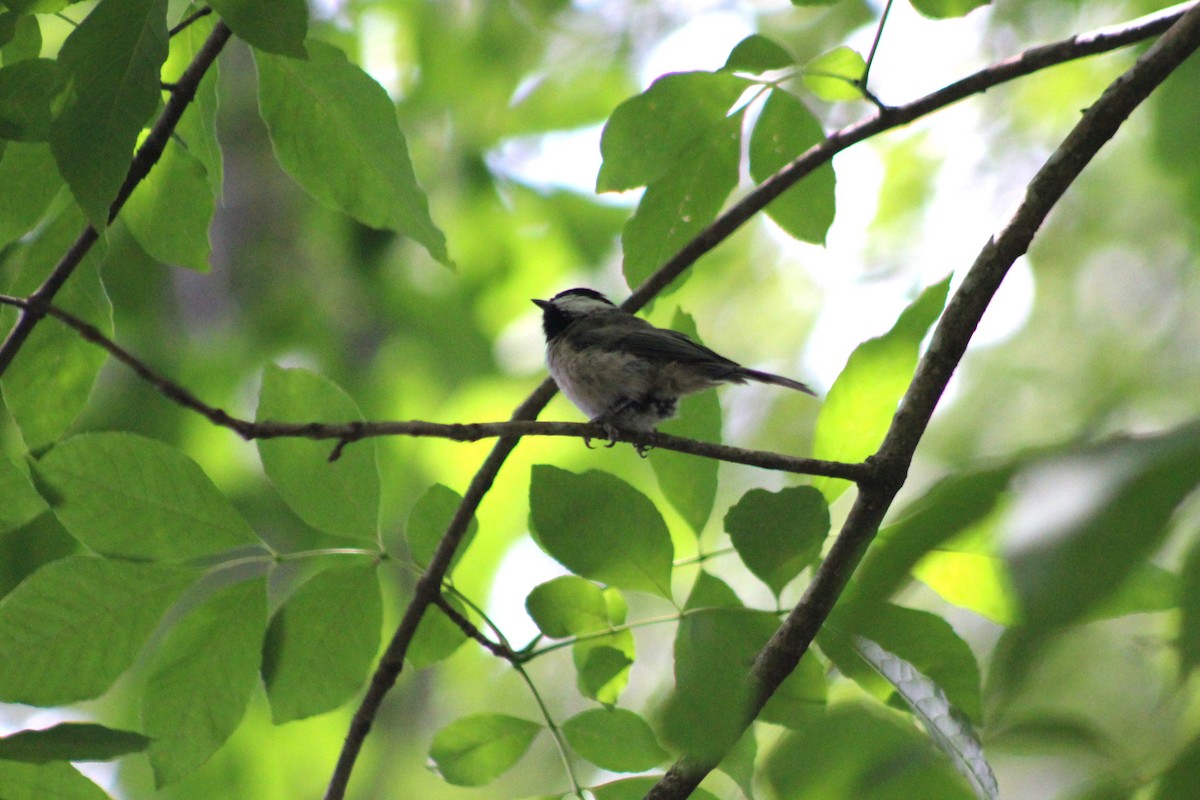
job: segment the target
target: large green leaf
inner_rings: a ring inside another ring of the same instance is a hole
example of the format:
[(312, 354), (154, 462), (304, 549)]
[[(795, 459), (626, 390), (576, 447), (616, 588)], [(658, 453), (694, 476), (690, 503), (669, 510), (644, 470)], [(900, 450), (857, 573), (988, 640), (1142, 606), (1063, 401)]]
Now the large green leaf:
[(562, 726), (567, 741), (579, 756), (604, 769), (616, 772), (640, 772), (661, 764), (668, 755), (659, 745), (650, 727), (640, 715), (626, 709), (603, 708), (586, 710), (565, 721)]
[(375, 564), (326, 569), (306, 582), (288, 599), (271, 620), (264, 647), (262, 670), (274, 722), (280, 723), (311, 716), (336, 708), (362, 688), (379, 647), (382, 621), (382, 604)]
[(45, 142), (49, 137), (53, 104), (64, 85), (64, 77), (57, 62), (49, 59), (29, 59), (0, 68), (0, 139), (30, 142)]
[[(796, 97), (781, 89), (773, 89), (754, 126), (749, 145), (750, 173), (755, 181), (761, 183), (804, 152), (825, 138), (820, 124), (812, 114)], [(823, 244), (835, 212), (835, 175), (831, 164), (825, 164), (788, 189), (766, 207), (766, 214), (788, 233), (801, 241)]]
[(694, 154), (705, 150), (709, 139), (729, 136), (724, 126), (727, 114), (751, 82), (722, 72), (690, 72), (670, 74), (659, 78), (643, 93), (627, 100), (615, 109), (605, 126), (600, 145), (603, 162), (597, 181), (597, 192), (621, 191), (652, 184), (664, 178), (672, 171), (685, 171), (692, 163)]
[[(259, 439), (257, 445), (266, 473), (289, 506), (308, 524), (326, 533), (372, 543), (377, 542), (380, 487), (375, 441), (367, 439), (345, 448), (337, 461), (328, 461), (333, 443), (293, 438)], [(271, 365), (265, 369), (256, 414), (256, 421), (340, 423), (361, 420), (361, 413), (351, 398), (328, 379), (305, 369), (286, 369)]]
[[(719, 461), (662, 449), (649, 458), (662, 492), (698, 536), (711, 515), (716, 495)], [(721, 408), (715, 392), (707, 391), (682, 398), (678, 418), (667, 421), (658, 427), (664, 433), (705, 441), (719, 441), (721, 434)], [(695, 340), (700, 341), (693, 317), (677, 309), (671, 327), (689, 336)]]
[(138, 243), (151, 256), (164, 264), (181, 266), (200, 271), (208, 271), (211, 248), (208, 233), (215, 206), (205, 168), (195, 156), (172, 140), (168, 144), (154, 170), (135, 190), (123, 208), (120, 216)]
[(306, 58), (305, 41), (308, 25), (308, 4), (303, 0), (212, 0), (211, 6), (221, 18), (239, 37), (260, 50), (301, 59)]
[(608, 473), (592, 471), (577, 475), (549, 465), (534, 465), (530, 493), (532, 533), (543, 550), (577, 575), (620, 588), (645, 591), (670, 599), (673, 546), (666, 526), (654, 505), (633, 487)]
[(756, 488), (746, 493), (725, 515), (725, 529), (739, 555), (748, 568), (778, 596), (789, 582), (816, 560), (830, 528), (829, 508), (820, 493), (810, 486), (786, 488), (776, 493)]
[(160, 69), (168, 53), (166, 16), (168, 0), (102, 0), (63, 42), (58, 59), (70, 78), (69, 99), (51, 126), (50, 143), (60, 171), (92, 224), (98, 228), (106, 227), (109, 208), (126, 175), (139, 132), (157, 108), (161, 99)]
[(256, 579), (222, 589), (195, 609), (173, 627), (154, 656), (141, 702), (141, 715), (145, 732), (154, 739), (148, 755), (159, 787), (182, 778), (206, 762), (236, 729), (257, 683), (266, 623), (266, 580)]
[[(1025, 473), (1025, 491), (1017, 495), (1009, 524), (1016, 529), (1016, 536), (1010, 536), (1006, 555), (1025, 623), (1032, 629), (1041, 630), (1074, 623), (1123, 586), (1162, 542), (1175, 509), (1200, 484), (1200, 425), (1193, 424), (1155, 437), (1122, 439), (1053, 459)], [(1065, 511), (1048, 513), (1056, 507)]]
[(853, 589), (856, 596), (874, 600), (887, 600), (908, 580), (910, 571), (929, 553), (947, 542), (991, 512), (1009, 483), (1013, 470), (1011, 465), (952, 475), (938, 482), (919, 498), (906, 505), (891, 524), (881, 529), (878, 540), (869, 552), (860, 569)]
[[(624, 256), (623, 271), (627, 284), (636, 287), (713, 220), (737, 184), (741, 147), (742, 112), (713, 121), (705, 136), (694, 141), (691, 147), (682, 153), (678, 164), (648, 185), (634, 214), (626, 224), (622, 234)], [(705, 127), (704, 120), (696, 120), (696, 127)]]
[(3, 501), (0, 505), (0, 533), (23, 526), (47, 509), (46, 503), (33, 487), (26, 472), (15, 463), (6, 457), (0, 455), (0, 497)]
[(35, 465), (36, 474), (57, 517), (73, 536), (96, 552), (106, 555), (150, 559), (184, 559), (213, 554), (256, 541), (252, 530), (196, 463), (172, 446), (127, 432), (79, 434), (58, 444)]
[[(927, 288), (900, 316), (890, 331), (858, 346), (831, 388), (819, 414), (814, 434), (813, 457), (850, 462), (861, 461), (876, 451), (887, 431), (899, 402), (911, 381), (917, 361), (920, 343), (944, 307), (949, 284), (948, 278)], [(812, 481), (830, 503), (850, 485), (846, 480), (818, 477)]]
[(398, 125), (394, 105), (384, 89), (336, 48), (314, 40), (307, 45), (309, 58), (303, 62), (257, 51), (260, 108), (269, 129), (276, 155), (282, 167), (318, 200), (350, 215), (372, 228), (394, 230), (413, 239), (442, 263), (449, 263), (444, 237), (429, 215), (427, 198), (416, 182), (405, 138)]
[(947, 756), (971, 786), (977, 798), (981, 800), (999, 800), (999, 789), (995, 776), (983, 753), (983, 746), (972, 725), (951, 704), (942, 689), (908, 662), (882, 648), (877, 643), (856, 636), (853, 645), (855, 651), (895, 688), (898, 695), (916, 717), (920, 719), (933, 741)]
[(855, 648), (855, 636), (867, 639), (907, 662), (940, 687), (954, 707), (975, 721), (982, 718), (982, 698), (979, 669), (971, 650), (944, 619), (931, 613), (885, 603), (865, 603), (839, 606), (817, 639), (823, 651), (838, 667), (840, 671), (883, 699), (892, 699), (895, 687), (888, 683), (881, 683), (874, 665), (865, 663)]
[(439, 774), (450, 784), (461, 786), (480, 786), (489, 783), (516, 763), (528, 749), (533, 739), (543, 728), (537, 723), (503, 714), (478, 714), (462, 718), (441, 729), (434, 738), (430, 751), (430, 757)]
[(100, 800), (111, 800), (109, 795), (67, 763), (33, 764), (0, 760), (0, 784), (3, 788), (3, 800)]
[(107, 761), (129, 753), (143, 752), (152, 742), (147, 736), (134, 732), (112, 729), (101, 725), (89, 723), (63, 723), (44, 729), (22, 731), (0, 739), (0, 761), (21, 761), (31, 763), (46, 763), (56, 761)]
[(827, 714), (781, 739), (766, 759), (762, 773), (774, 796), (791, 800), (828, 800), (835, 797), (864, 800), (976, 800), (964, 780), (911, 722), (878, 708), (856, 703), (843, 703), (831, 707)]
[(84, 556), (69, 556), (38, 569), (0, 602), (0, 641), (4, 642), (5, 657), (0, 660), (0, 700), (44, 706), (61, 705), (101, 695), (131, 664), (168, 607), (199, 574), (193, 569), (111, 560)]
[(0, 163), (0, 185), (7, 187), (0, 195), (0, 246), (9, 244), (33, 229), (63, 185), (48, 145), (40, 143), (9, 142), (4, 148)]

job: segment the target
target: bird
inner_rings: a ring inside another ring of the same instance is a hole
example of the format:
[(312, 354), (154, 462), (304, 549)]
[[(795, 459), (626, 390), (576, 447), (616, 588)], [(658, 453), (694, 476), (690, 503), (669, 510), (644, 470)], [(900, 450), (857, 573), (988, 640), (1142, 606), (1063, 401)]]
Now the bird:
[[(796, 380), (743, 366), (698, 343), (681, 332), (660, 328), (623, 310), (598, 291), (588, 288), (573, 288), (560, 292), (549, 300), (532, 299), (541, 310), (548, 369), (559, 389), (594, 423), (603, 427), (612, 447), (621, 432), (653, 432), (658, 424), (677, 415), (679, 398), (726, 383), (743, 384), (749, 381), (780, 386), (815, 396), (813, 389)], [(640, 455), (645, 456), (646, 447), (635, 445)]]

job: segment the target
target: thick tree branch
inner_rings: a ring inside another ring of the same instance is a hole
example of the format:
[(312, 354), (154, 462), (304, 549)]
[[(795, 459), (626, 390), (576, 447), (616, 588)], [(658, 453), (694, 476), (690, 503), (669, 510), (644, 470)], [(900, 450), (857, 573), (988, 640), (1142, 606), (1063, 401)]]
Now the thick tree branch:
[[(960, 360), (986, 308), (1013, 262), (1026, 252), (1039, 227), (1076, 177), (1151, 91), (1200, 46), (1200, 7), (1193, 7), (1093, 104), (1028, 185), (1024, 201), (1004, 228), (985, 245), (945, 311), (873, 464), (876, 470), (875, 479), (862, 485), (844, 526), (805, 595), (757, 657), (750, 673), (755, 698), (746, 726), (798, 664), (850, 579), (907, 475), (911, 460), (935, 407)], [(647, 800), (678, 800), (689, 796), (715, 764), (679, 760), (647, 795)]]
[[(232, 31), (222, 22), (218, 22), (190, 64), (172, 88), (171, 95), (160, 116), (133, 158), (125, 180), (110, 207), (108, 221), (113, 221), (134, 189), (149, 173), (160, 157), (186, 109), (193, 99), (202, 79), (230, 37)], [(42, 308), (49, 304), (100, 236), (95, 227), (88, 224), (41, 285), (29, 298), (32, 304), (21, 312), (16, 323), (0, 346), (0, 376), (4, 373), (34, 328), (43, 316)]]
[[(1032, 49), (904, 106), (895, 107), (869, 120), (844, 128), (804, 153), (727, 210), (654, 273), (620, 305), (629, 312), (640, 309), (700, 257), (717, 246), (776, 197), (844, 149), (875, 134), (902, 125), (986, 89), (1052, 65), (1122, 47), (1164, 32), (1187, 11), (1200, 7), (1200, 3), (1190, 3), (1116, 27)], [(451, 560), (464, 535), (467, 524), (518, 439), (501, 437), (472, 481), (427, 570), (418, 582), (417, 590), (354, 717), (325, 795), (325, 800), (343, 800), (355, 762), (384, 697), (399, 675), (410, 640), (428, 607), (434, 601)], [(676, 764), (650, 794), (657, 798), (686, 797), (712, 767), (684, 760)], [(864, 550), (879, 522), (871, 523), (871, 514), (881, 519), (885, 508), (874, 509), (862, 500), (862, 493), (851, 516), (857, 528), (870, 531), (861, 543), (854, 538), (841, 546), (844, 551), (856, 543)], [(548, 379), (515, 411), (512, 420), (533, 420), (553, 395), (555, 385)], [(840, 585), (831, 576), (822, 592), (836, 599), (862, 553), (852, 550), (848, 556), (838, 555), (833, 564), (848, 563)], [(763, 703), (775, 687), (760, 678), (763, 688)], [(809, 640), (799, 639), (802, 654)], [(800, 658), (797, 654), (788, 672)]]

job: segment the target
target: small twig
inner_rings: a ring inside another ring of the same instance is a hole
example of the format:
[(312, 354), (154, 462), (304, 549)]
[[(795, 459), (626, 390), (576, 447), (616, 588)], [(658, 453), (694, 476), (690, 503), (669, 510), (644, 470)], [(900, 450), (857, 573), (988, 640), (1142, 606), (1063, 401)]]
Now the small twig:
[(451, 605), (444, 595), (439, 593), (433, 604), (440, 610), (469, 638), (477, 642), (494, 655), (515, 665), (521, 660), (517, 654), (505, 644), (493, 641), (484, 634), (467, 618)]
[(886, 0), (865, 64), (863, 73), (859, 81), (859, 87), (863, 92), (865, 96), (882, 109), (886, 107), (867, 89), (868, 78), (875, 59), (885, 26), (893, 4), (893, 0)]
[(169, 30), (168, 35), (172, 38), (200, 19), (213, 13), (212, 7), (205, 6), (182, 20)]

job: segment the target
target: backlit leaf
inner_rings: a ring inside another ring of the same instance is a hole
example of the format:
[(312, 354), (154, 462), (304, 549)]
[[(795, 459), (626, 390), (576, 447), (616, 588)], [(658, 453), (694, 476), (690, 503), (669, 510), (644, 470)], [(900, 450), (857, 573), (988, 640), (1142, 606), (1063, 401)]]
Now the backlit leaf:
[(537, 723), (503, 714), (478, 714), (459, 719), (440, 730), (434, 738), (429, 754), (439, 774), (450, 784), (461, 786), (481, 786), (489, 783), (516, 763), (528, 749), (534, 738), (543, 728)]

